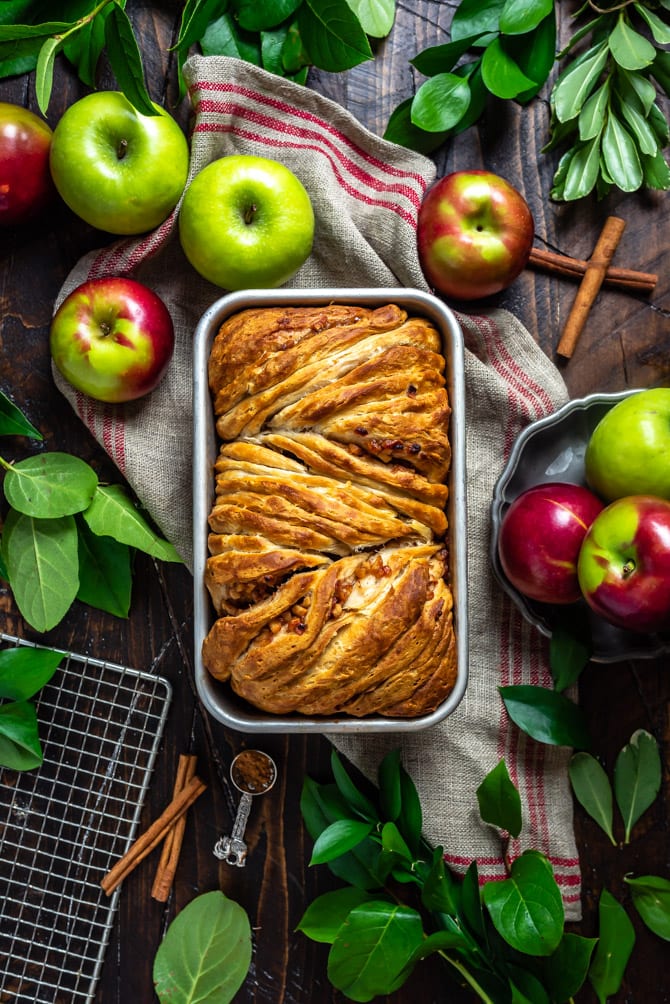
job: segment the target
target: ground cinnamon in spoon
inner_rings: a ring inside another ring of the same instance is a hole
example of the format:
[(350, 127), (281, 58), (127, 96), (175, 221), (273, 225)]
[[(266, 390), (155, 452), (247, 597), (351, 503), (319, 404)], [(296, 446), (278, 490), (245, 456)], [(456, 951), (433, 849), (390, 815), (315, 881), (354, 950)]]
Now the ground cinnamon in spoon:
[(241, 790), (252, 794), (265, 791), (275, 782), (275, 768), (272, 760), (264, 753), (254, 750), (246, 750), (237, 755), (231, 767), (231, 776), (234, 784)]

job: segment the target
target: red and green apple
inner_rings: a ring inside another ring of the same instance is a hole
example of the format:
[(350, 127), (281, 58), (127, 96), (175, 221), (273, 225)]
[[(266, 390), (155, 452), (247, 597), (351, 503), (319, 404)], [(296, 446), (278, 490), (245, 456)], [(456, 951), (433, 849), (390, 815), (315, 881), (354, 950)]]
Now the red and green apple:
[(534, 221), (529, 207), (522, 194), (506, 180), (490, 172), (481, 170), (462, 170), (444, 176), (429, 189), (422, 202), (418, 215), (417, 242), (420, 263), (427, 282), (439, 293), (458, 300), (472, 300), (494, 295), (509, 286), (527, 264), (534, 236)]
[(22, 223), (34, 217), (49, 204), (55, 193), (49, 165), (52, 131), (48, 123), (25, 107), (9, 103), (0, 102), (0, 226), (11, 226)]
[(54, 314), (50, 330), (50, 350), (55, 367), (71, 385), (91, 397), (104, 402), (117, 403), (133, 400), (147, 394), (156, 387), (164, 375), (174, 350), (174, 329), (171, 315), (163, 301), (152, 289), (132, 279), (120, 276), (87, 280), (70, 292)]
[(583, 596), (593, 610), (612, 624), (631, 631), (649, 633), (670, 630), (670, 501), (647, 495), (636, 495), (618, 499), (611, 503), (594, 519), (581, 547), (578, 564), (578, 577)]

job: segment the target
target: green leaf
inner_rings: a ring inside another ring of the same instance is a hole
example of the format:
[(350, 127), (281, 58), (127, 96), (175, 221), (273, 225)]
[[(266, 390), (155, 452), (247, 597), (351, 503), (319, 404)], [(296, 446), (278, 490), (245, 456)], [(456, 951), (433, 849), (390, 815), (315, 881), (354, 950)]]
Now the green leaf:
[(85, 521), (93, 533), (103, 536), (109, 536), (120, 542), (164, 561), (177, 562), (182, 561), (173, 545), (156, 534), (134, 504), (124, 489), (120, 485), (104, 486), (99, 485), (90, 505), (82, 514)]
[(380, 804), (382, 812), (387, 819), (395, 821), (399, 816), (402, 806), (402, 793), (400, 777), (400, 751), (396, 748), (385, 755), (378, 768), (378, 783), (380, 795)]
[(571, 160), (566, 173), (563, 196), (566, 201), (570, 201), (586, 197), (593, 190), (597, 183), (600, 166), (600, 135), (587, 142), (577, 144), (574, 149), (574, 155)]
[(303, 0), (297, 15), (300, 34), (304, 45), (314, 65), (329, 72), (337, 72), (349, 69), (373, 57), (368, 39), (358, 20), (345, 0)]
[[(65, 40), (63, 47), (63, 53), (76, 69), (80, 80), (93, 90), (97, 86), (97, 69), (100, 57), (105, 44), (105, 22), (112, 9), (108, 4), (89, 22), (82, 25)], [(126, 6), (123, 0), (122, 6)]]
[(606, 64), (608, 55), (607, 42), (602, 42), (592, 47), (580, 58), (575, 60), (559, 77), (552, 90), (552, 101), (553, 109), (559, 122), (568, 121), (578, 116), (584, 103), (590, 94)]
[(24, 436), (37, 440), (43, 440), (43, 436), (30, 422), (21, 411), (4, 393), (0, 391), (0, 436)]
[(74, 516), (66, 516), (54, 519), (35, 519), (10, 509), (6, 519), (2, 537), (3, 555), (15, 600), (24, 618), (37, 631), (46, 632), (58, 623), (68, 610), (76, 596), (78, 585), (77, 532)]
[(605, 122), (605, 116), (609, 101), (610, 91), (609, 77), (597, 90), (593, 92), (584, 104), (580, 112), (578, 122), (579, 136), (582, 141), (588, 141), (600, 136)]
[(35, 695), (51, 678), (64, 658), (63, 653), (50, 649), (18, 646), (0, 650), (0, 697), (14, 701), (25, 701)]
[(502, 686), (498, 689), (510, 718), (525, 732), (537, 741), (554, 745), (574, 746), (580, 749), (590, 748), (591, 742), (585, 717), (580, 708), (563, 695), (547, 688), (531, 685)]
[(200, 42), (203, 55), (226, 55), (241, 59), (254, 65), (261, 65), (261, 51), (257, 36), (250, 36), (239, 30), (233, 17), (228, 14), (224, 14), (210, 24)]
[(77, 599), (89, 605), (118, 617), (127, 618), (129, 613), (132, 588), (132, 568), (130, 548), (126, 544), (122, 544), (110, 537), (93, 534), (82, 521), (78, 526), (79, 588), (77, 594)]
[(35, 709), (32, 703), (25, 701), (7, 703), (0, 706), (0, 766), (19, 771), (30, 770), (41, 765), (43, 761), (43, 754), (38, 733), (38, 724)]
[(421, 898), (424, 907), (434, 913), (441, 913), (456, 916), (460, 913), (460, 890), (451, 873), (445, 865), (442, 848), (438, 847), (434, 851), (430, 869), (424, 880)]
[(409, 974), (406, 967), (415, 951), (423, 942), (423, 932), (420, 914), (409, 907), (374, 899), (353, 909), (338, 934), (330, 950), (328, 961), (328, 977), (333, 986), (354, 1001), (371, 1001), (375, 996), (391, 993), (398, 987), (400, 974), (406, 979)]
[(507, 831), (512, 837), (517, 837), (521, 831), (522, 823), (521, 802), (518, 790), (511, 781), (505, 761), (501, 759), (495, 768), (488, 773), (477, 789), (476, 793), (478, 802), (480, 815), (483, 821)]
[(47, 114), (52, 89), (55, 57), (62, 48), (62, 41), (58, 38), (48, 38), (41, 47), (38, 56), (36, 67), (35, 84), (37, 103), (43, 115)]
[(474, 859), (468, 867), (464, 876), (460, 890), (462, 914), (470, 930), (481, 940), (487, 941), (488, 937), (485, 921), (482, 899), (480, 892), (480, 881), (477, 863)]
[(215, 15), (221, 11), (221, 0), (187, 0), (182, 11), (178, 36), (175, 48), (185, 55), (189, 48), (200, 40), (206, 32)]
[(461, 0), (454, 13), (450, 32), (452, 41), (486, 33), (499, 31), (500, 18), (505, 5), (506, 0)]
[(666, 95), (670, 96), (670, 52), (663, 50), (659, 50), (650, 69), (651, 73), (664, 91)]
[(411, 120), (414, 125), (429, 132), (441, 132), (455, 127), (466, 112), (470, 103), (470, 89), (467, 81), (455, 73), (441, 73), (426, 80), (418, 89), (412, 102), (411, 111)]
[(440, 147), (447, 137), (448, 132), (432, 133), (421, 129), (412, 122), (411, 113), (413, 98), (408, 98), (395, 108), (390, 117), (383, 135), (384, 139), (420, 153), (428, 155)]
[(531, 31), (546, 17), (553, 11), (554, 5), (553, 0), (506, 0), (500, 17), (499, 26), (501, 32), (509, 35), (526, 33)]
[(641, 160), (644, 182), (647, 187), (667, 191), (670, 187), (670, 168), (666, 162), (661, 150), (659, 148), (654, 157), (649, 157), (643, 156)]
[[(346, 818), (347, 807), (335, 786), (320, 785), (307, 776), (304, 781), (301, 794), (300, 807), (307, 831), (314, 841), (336, 819)], [(376, 870), (380, 848), (369, 839), (348, 853), (327, 863), (330, 871), (343, 881), (362, 889), (375, 889), (381, 886)], [(329, 792), (333, 792), (343, 804), (334, 811), (332, 798), (327, 797)]]
[(654, 12), (641, 3), (635, 3), (634, 8), (646, 22), (650, 29), (652, 36), (659, 45), (665, 45), (670, 44), (670, 26), (659, 18)]
[(622, 93), (627, 101), (631, 101), (633, 93), (640, 105), (640, 111), (644, 116), (648, 116), (654, 104), (656, 97), (656, 90), (654, 86), (646, 77), (641, 74), (636, 72), (621, 71), (617, 76)]
[(346, 0), (357, 17), (363, 29), (368, 36), (375, 38), (385, 38), (390, 32), (393, 26), (395, 14), (395, 0)]
[(401, 764), (400, 769), (401, 811), (396, 821), (400, 831), (414, 855), (418, 855), (421, 843), (423, 819), (421, 803), (417, 790), (410, 776)]
[(614, 28), (609, 35), (608, 44), (613, 57), (620, 66), (629, 70), (640, 70), (652, 64), (656, 54), (655, 47), (643, 36), (633, 29), (623, 11), (621, 11)]
[(378, 897), (374, 897), (364, 890), (350, 886), (322, 894), (309, 905), (298, 924), (297, 929), (314, 941), (322, 943), (332, 944), (339, 930), (353, 908)]
[(382, 850), (410, 862), (414, 859), (396, 824), (389, 821), (382, 826), (381, 833)]
[(13, 465), (7, 472), (4, 483), (5, 496), (10, 505), (20, 513), (38, 518), (55, 518), (73, 514), (87, 508), (94, 497), (98, 481), (95, 471), (84, 461), (67, 453), (51, 452), (27, 458)]
[(613, 833), (613, 806), (612, 789), (607, 774), (599, 762), (589, 754), (582, 751), (572, 756), (569, 767), (569, 775), (573, 790), (579, 802), (605, 833), (609, 838), (612, 844), (617, 845)]
[(640, 153), (649, 156), (654, 156), (658, 148), (656, 136), (653, 129), (646, 119), (634, 106), (629, 100), (623, 100), (619, 104), (621, 114), (636, 141)]
[(629, 843), (632, 829), (637, 821), (655, 800), (660, 790), (662, 779), (662, 766), (658, 745), (654, 737), (646, 731), (640, 729), (633, 734), (629, 742), (620, 752), (617, 758), (614, 771), (614, 787), (617, 804), (624, 820), (625, 832), (624, 842)]
[(531, 956), (549, 956), (556, 950), (563, 935), (564, 912), (561, 894), (547, 859), (537, 851), (530, 850), (525, 852), (512, 863), (510, 878), (500, 881), (492, 881), (484, 884), (481, 891), (483, 899), (496, 929), (503, 939), (515, 949)]
[(630, 134), (616, 116), (611, 112), (604, 130), (602, 138), (601, 151), (604, 165), (614, 184), (624, 192), (630, 192), (638, 190), (641, 186), (643, 180), (642, 167), (635, 143)]
[(487, 47), (483, 55), (481, 68), (483, 81), (488, 90), (497, 97), (504, 99), (511, 99), (534, 86), (534, 81), (523, 73), (518, 65), (505, 48), (502, 39), (496, 38)]
[(379, 817), (375, 807), (369, 799), (357, 788), (344, 767), (337, 751), (332, 749), (330, 762), (335, 782), (340, 792), (355, 812), (367, 821), (378, 821)]
[(70, 22), (58, 21), (50, 21), (33, 25), (19, 24), (4, 24), (0, 23), (0, 42), (27, 39), (46, 39), (51, 36), (58, 35), (65, 33), (71, 26)]
[(599, 938), (588, 974), (589, 978), (600, 1004), (606, 1004), (607, 999), (618, 992), (635, 940), (634, 928), (625, 910), (605, 888), (601, 894), (599, 904)]
[(635, 878), (624, 876), (624, 880), (630, 888), (634, 905), (645, 925), (656, 935), (666, 941), (670, 941), (670, 881), (663, 877), (648, 875)]
[(374, 823), (348, 819), (340, 819), (330, 824), (319, 836), (315, 842), (309, 864), (314, 865), (328, 862), (344, 854), (362, 842), (371, 832), (374, 828)]
[(530, 33), (506, 39), (506, 48), (525, 76), (534, 81), (534, 86), (518, 94), (516, 100), (524, 104), (537, 94), (547, 80), (556, 60), (556, 15), (552, 12)]
[(570, 932), (565, 932), (555, 952), (546, 960), (543, 972), (544, 981), (550, 992), (552, 1001), (569, 1001), (576, 995), (585, 981), (597, 939), (584, 937)]
[(411, 59), (410, 63), (422, 74), (428, 77), (447, 72), (453, 69), (464, 54), (481, 36), (475, 35), (424, 49)]
[(241, 906), (218, 890), (199, 895), (180, 911), (170, 925), (154, 959), (153, 976), (156, 993), (162, 1004), (173, 1004), (177, 1001), (198, 1001), (204, 1004), (229, 1004), (247, 977), (252, 955), (251, 932), (248, 916)]
[(154, 116), (160, 113), (152, 102), (146, 86), (141, 54), (128, 16), (118, 3), (113, 3), (109, 15), (105, 21), (105, 41), (108, 58), (119, 87), (129, 101), (139, 113), (148, 116)]
[(258, 0), (237, 0), (236, 7), (236, 16), (239, 23), (242, 28), (249, 31), (263, 31), (272, 29), (276, 27), (295, 13), (302, 0), (267, 0), (259, 5)]

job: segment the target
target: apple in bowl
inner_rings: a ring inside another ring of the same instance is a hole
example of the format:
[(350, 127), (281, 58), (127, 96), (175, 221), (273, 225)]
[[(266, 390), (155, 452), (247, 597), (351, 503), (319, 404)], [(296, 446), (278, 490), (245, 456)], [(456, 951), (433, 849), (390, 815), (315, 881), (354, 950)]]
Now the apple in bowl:
[(592, 609), (611, 624), (634, 632), (651, 633), (670, 630), (670, 501), (649, 495), (633, 495), (614, 500), (593, 521), (583, 541), (578, 560), (578, 576), (581, 592)]
[(585, 487), (567, 482), (545, 482), (526, 489), (514, 499), (502, 517), (497, 542), (498, 556), (505, 576), (518, 591), (530, 599), (552, 604), (568, 604), (576, 602), (581, 596), (577, 570), (578, 556), (589, 526), (604, 507), (602, 501)]
[(166, 305), (155, 292), (143, 284), (126, 277), (108, 277), (88, 280), (76, 287), (63, 301), (53, 316), (50, 329), (50, 349), (54, 366), (71, 385), (94, 399), (110, 403), (119, 403), (134, 400), (147, 394), (156, 387), (164, 375), (173, 354), (175, 340), (173, 321)]
[(527, 264), (534, 239), (534, 220), (526, 200), (508, 181), (488, 171), (464, 170), (445, 175), (428, 190), (420, 207), (417, 226), (417, 244), (421, 268), (428, 283), (441, 294), (459, 300), (470, 300), (488, 297), (501, 291), (511, 284)]

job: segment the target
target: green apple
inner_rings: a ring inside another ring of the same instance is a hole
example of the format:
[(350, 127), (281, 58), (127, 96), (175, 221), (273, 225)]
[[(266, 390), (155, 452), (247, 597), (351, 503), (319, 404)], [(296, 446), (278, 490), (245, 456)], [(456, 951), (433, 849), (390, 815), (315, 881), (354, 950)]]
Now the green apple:
[(179, 231), (182, 248), (191, 265), (206, 279), (216, 285), (229, 290), (278, 287), (288, 281), (306, 260), (311, 252), (314, 232), (314, 214), (309, 196), (299, 179), (285, 166), (274, 160), (248, 155), (230, 155), (211, 162), (193, 179), (184, 196), (179, 214)]
[(189, 152), (185, 135), (175, 120), (156, 104), (156, 116), (142, 115), (119, 91), (98, 91), (84, 97), (69, 107), (56, 125), (51, 145), (50, 162), (51, 173), (58, 192), (72, 211), (95, 228), (114, 234), (131, 235), (149, 231), (164, 221), (179, 201), (187, 179)]
[(603, 498), (610, 501), (630, 495), (651, 495), (670, 500), (670, 388), (652, 388), (634, 393), (618, 402), (603, 416), (590, 437), (585, 454), (585, 472), (588, 485)]

